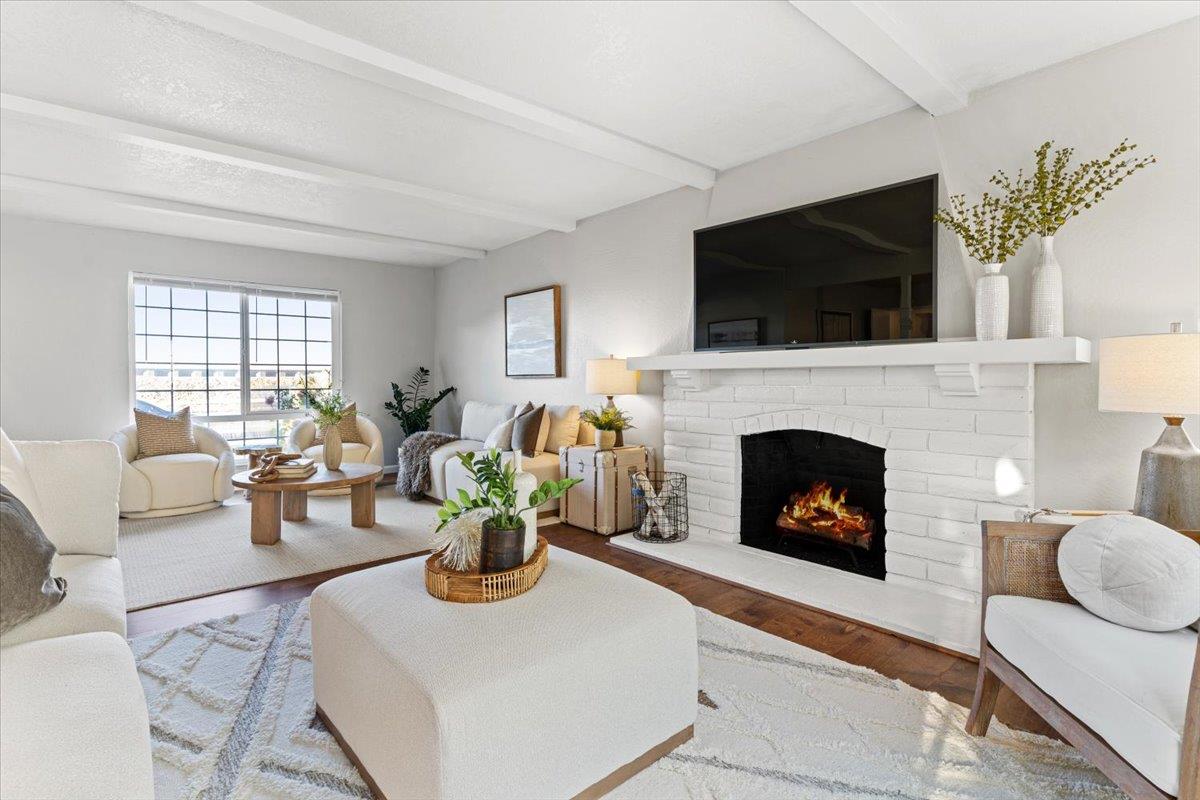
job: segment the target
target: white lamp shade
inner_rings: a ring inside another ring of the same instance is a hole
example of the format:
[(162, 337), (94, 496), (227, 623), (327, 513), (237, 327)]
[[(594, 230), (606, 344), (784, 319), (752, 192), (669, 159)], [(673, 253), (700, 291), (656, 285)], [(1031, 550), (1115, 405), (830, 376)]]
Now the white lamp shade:
[(1200, 413), (1200, 333), (1166, 333), (1101, 339), (1099, 351), (1099, 409), (1107, 411), (1144, 412), (1178, 416)]
[(586, 361), (586, 391), (590, 394), (610, 396), (637, 394), (639, 372), (627, 369), (625, 358), (610, 358), (593, 359)]

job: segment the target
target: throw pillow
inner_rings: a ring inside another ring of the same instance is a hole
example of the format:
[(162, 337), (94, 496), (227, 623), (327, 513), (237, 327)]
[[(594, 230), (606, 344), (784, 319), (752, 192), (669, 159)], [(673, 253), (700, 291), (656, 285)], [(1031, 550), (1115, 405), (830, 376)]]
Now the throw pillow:
[(1173, 631), (1188, 626), (1200, 618), (1200, 544), (1156, 522), (1136, 516), (1112, 515), (1089, 520), (1074, 527), (1062, 539), (1058, 553), (1058, 567), (1067, 592), (1089, 611), (1115, 624), (1148, 631)]
[(557, 405), (547, 407), (549, 422), (549, 434), (545, 449), (553, 453), (558, 454), (561, 448), (577, 445), (580, 421), (579, 417), (580, 409), (578, 405)]
[(47, 538), (28, 507), (4, 486), (0, 484), (0, 633), (5, 633), (30, 619), (55, 607), (65, 598), (67, 586), (64, 578), (51, 577), (51, 566), (57, 549)]
[(484, 441), (495, 426), (515, 416), (516, 412), (516, 406), (511, 404), (489, 404), (476, 401), (467, 401), (463, 407), (460, 430), (460, 437), (465, 440)]
[[(357, 419), (356, 403), (352, 403), (344, 408), (345, 414), (342, 419), (337, 425), (343, 444), (354, 443), (364, 443), (359, 431)], [(313, 444), (320, 445), (324, 443), (325, 433), (323, 429), (318, 428)]]
[(45, 520), (40, 500), (22, 456), (6, 433), (0, 428), (0, 484), (7, 487), (11, 493), (25, 505), (37, 520)]
[(200, 451), (194, 436), (190, 415), (190, 407), (186, 407), (174, 413), (165, 415), (134, 409), (134, 415), (137, 429), (138, 451), (139, 458), (184, 453), (194, 453)]
[(551, 420), (548, 408), (543, 406), (545, 410), (542, 416), (541, 421), (533, 454), (535, 456), (542, 455), (546, 450), (549, 439), (550, 427)]
[(545, 405), (540, 405), (517, 417), (514, 421), (512, 436), (512, 451), (519, 451), (527, 457), (532, 457), (538, 454), (538, 443), (544, 424), (549, 425), (546, 421), (546, 410)]
[(518, 416), (532, 410), (532, 403), (528, 402), (518, 410), (516, 415), (496, 425), (484, 440), (484, 448), (488, 450), (495, 449), (503, 452), (512, 450), (512, 436), (514, 424)]

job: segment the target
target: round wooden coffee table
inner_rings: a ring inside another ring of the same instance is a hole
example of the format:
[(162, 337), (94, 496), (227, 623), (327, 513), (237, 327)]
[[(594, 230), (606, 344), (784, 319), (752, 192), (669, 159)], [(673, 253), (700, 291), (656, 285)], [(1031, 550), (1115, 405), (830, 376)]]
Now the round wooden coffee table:
[(376, 465), (356, 463), (344, 463), (339, 470), (332, 471), (319, 464), (315, 474), (305, 479), (281, 479), (259, 483), (249, 480), (250, 471), (244, 471), (232, 476), (233, 486), (249, 490), (251, 505), (251, 541), (255, 544), (272, 545), (280, 542), (282, 525), (280, 520), (301, 521), (307, 519), (307, 505), (308, 491), (350, 488), (351, 524), (356, 527), (372, 527), (375, 523), (375, 482), (382, 473), (382, 468)]

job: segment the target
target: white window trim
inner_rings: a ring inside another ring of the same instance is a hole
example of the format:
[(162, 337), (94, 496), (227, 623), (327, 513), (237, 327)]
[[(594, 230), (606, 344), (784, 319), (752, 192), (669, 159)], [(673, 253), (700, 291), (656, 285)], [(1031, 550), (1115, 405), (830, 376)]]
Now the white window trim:
[[(216, 279), (207, 279), (131, 271), (127, 283), (127, 344), (128, 405), (131, 419), (136, 396), (136, 329), (135, 284), (140, 282), (183, 288), (222, 291), (236, 291), (240, 293), (241, 349), (241, 402), (243, 408), (250, 408), (249, 351), (249, 294), (256, 293), (299, 299), (322, 299), (331, 301), (331, 335), (332, 385), (335, 390), (341, 390), (342, 332), (341, 295), (339, 290), (293, 287)], [(304, 410), (291, 411), (255, 412), (233, 415), (198, 416), (194, 419), (201, 422), (224, 422), (293, 419), (308, 416)]]

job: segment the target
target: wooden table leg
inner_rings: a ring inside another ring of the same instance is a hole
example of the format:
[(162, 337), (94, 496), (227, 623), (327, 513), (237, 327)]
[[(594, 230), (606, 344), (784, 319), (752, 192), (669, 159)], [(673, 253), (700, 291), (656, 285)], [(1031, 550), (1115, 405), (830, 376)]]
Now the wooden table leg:
[(351, 522), (353, 527), (373, 527), (375, 523), (375, 485), (373, 481), (357, 484), (351, 486)]
[(272, 545), (279, 542), (281, 535), (281, 493), (272, 491), (251, 491), (251, 540), (253, 544)]
[(308, 493), (305, 491), (287, 491), (283, 493), (283, 504), (282, 517), (284, 520), (296, 522), (303, 521), (307, 518), (307, 505)]

